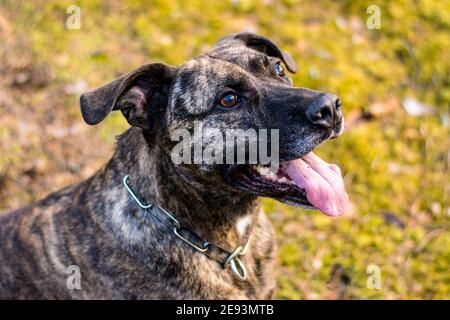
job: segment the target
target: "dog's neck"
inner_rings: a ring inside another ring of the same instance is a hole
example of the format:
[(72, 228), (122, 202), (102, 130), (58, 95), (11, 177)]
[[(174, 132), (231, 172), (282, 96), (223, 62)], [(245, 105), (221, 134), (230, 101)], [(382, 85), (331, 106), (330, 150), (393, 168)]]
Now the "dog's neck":
[[(141, 129), (133, 127), (121, 136), (118, 140), (116, 151), (112, 159), (105, 170), (111, 172), (109, 176), (114, 177), (116, 187), (125, 175), (129, 175), (129, 184), (142, 201), (147, 203), (151, 202), (171, 211), (179, 221), (182, 226), (188, 228), (206, 240), (221, 245), (225, 248), (231, 249), (245, 242), (251, 230), (251, 225), (258, 213), (256, 198), (250, 195), (236, 193), (230, 194), (219, 188), (215, 190), (187, 180), (178, 174), (168, 154), (157, 145), (151, 145)], [(246, 221), (244, 225), (239, 221)]]

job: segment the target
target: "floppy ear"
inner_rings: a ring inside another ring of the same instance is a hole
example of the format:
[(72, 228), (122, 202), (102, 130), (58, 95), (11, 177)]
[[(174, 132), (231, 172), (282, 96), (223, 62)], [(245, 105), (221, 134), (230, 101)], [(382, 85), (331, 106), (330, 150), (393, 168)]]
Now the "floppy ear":
[(245, 46), (266, 54), (269, 56), (276, 57), (281, 59), (291, 73), (297, 73), (297, 68), (296, 64), (291, 55), (287, 52), (282, 51), (277, 45), (267, 38), (253, 33), (243, 32), (245, 33), (241, 33), (225, 37), (219, 40), (218, 45), (226, 41), (235, 40), (241, 41)]
[[(150, 124), (149, 117), (152, 101), (162, 101), (159, 99), (167, 93), (176, 68), (160, 63), (153, 63), (144, 65), (137, 69), (99, 88), (81, 95), (80, 100), (81, 112), (84, 119), (87, 124), (94, 125), (100, 123), (112, 110), (121, 110), (130, 125), (137, 126), (148, 129)], [(160, 106), (153, 106), (156, 108)]]

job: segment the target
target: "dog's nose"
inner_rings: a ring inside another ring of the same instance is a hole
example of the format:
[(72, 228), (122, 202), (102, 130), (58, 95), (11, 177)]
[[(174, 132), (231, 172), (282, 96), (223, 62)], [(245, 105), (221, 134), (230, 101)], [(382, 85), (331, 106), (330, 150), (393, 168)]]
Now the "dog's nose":
[(306, 112), (306, 116), (311, 123), (319, 125), (326, 128), (332, 128), (342, 119), (341, 102), (339, 98), (335, 95), (331, 94), (325, 94), (320, 97), (312, 102), (312, 103), (308, 108)]

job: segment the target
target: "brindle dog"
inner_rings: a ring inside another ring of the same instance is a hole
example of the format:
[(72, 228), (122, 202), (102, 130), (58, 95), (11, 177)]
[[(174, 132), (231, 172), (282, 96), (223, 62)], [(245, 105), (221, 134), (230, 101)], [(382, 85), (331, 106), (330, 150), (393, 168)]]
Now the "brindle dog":
[[(272, 272), (275, 246), (273, 227), (257, 204), (257, 196), (269, 197), (294, 205), (311, 207), (304, 190), (293, 185), (264, 180), (249, 164), (174, 164), (170, 156), (175, 143), (170, 134), (177, 128), (192, 128), (195, 121), (202, 121), (204, 127), (245, 129), (252, 128), (279, 129), (280, 161), (287, 161), (304, 156), (322, 142), (340, 134), (343, 126), (339, 100), (333, 95), (302, 88), (294, 88), (283, 67), (293, 73), (297, 69), (291, 57), (266, 38), (250, 33), (241, 33), (222, 38), (210, 51), (178, 67), (157, 63), (147, 64), (100, 88), (82, 95), (80, 101), (83, 118), (90, 126), (99, 123), (113, 110), (120, 110), (131, 126), (118, 140), (116, 150), (111, 160), (93, 176), (79, 184), (67, 187), (30, 206), (0, 215), (0, 299), (259, 299), (272, 297), (275, 286)], [(79, 267), (79, 287), (69, 286), (72, 265)], [(154, 203), (151, 209), (142, 209), (124, 185), (124, 176), (129, 187), (143, 204)], [(170, 210), (177, 222), (171, 219), (163, 209)], [(182, 239), (192, 242), (197, 248)]]

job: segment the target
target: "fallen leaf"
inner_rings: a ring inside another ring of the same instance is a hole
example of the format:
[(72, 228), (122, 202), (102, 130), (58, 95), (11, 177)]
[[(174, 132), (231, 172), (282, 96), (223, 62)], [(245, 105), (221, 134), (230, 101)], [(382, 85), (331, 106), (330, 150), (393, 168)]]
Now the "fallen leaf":
[(427, 114), (432, 114), (435, 112), (434, 108), (430, 106), (420, 102), (415, 99), (411, 97), (408, 97), (404, 99), (402, 103), (405, 110), (410, 116), (418, 117)]
[(370, 106), (368, 111), (371, 115), (375, 117), (379, 117), (392, 113), (398, 109), (399, 109), (400, 105), (400, 101), (398, 97), (392, 97), (387, 100), (383, 102), (379, 102), (375, 103)]

